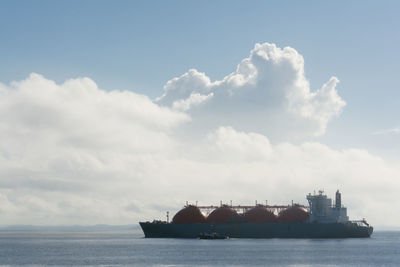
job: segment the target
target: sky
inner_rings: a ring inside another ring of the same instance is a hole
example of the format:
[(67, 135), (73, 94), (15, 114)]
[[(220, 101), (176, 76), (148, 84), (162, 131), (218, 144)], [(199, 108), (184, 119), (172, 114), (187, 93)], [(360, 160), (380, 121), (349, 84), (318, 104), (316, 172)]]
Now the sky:
[(400, 188), (400, 153), (399, 90), (400, 4), (395, 1), (77, 1), (1, 1), (0, 6), (0, 152), (0, 212), (3, 224), (127, 224), (164, 217), (166, 211), (175, 212), (187, 201), (215, 205), (222, 201), (246, 204), (267, 199), (269, 203), (306, 203), (305, 194), (323, 188), (332, 198), (337, 188), (343, 192), (343, 200), (352, 219), (365, 218), (382, 229), (397, 228), (400, 215), (397, 194)]

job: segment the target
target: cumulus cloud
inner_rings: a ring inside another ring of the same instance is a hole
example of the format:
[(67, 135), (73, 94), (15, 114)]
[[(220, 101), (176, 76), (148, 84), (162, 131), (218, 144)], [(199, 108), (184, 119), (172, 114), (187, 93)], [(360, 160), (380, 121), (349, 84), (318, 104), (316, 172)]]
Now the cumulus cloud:
[[(393, 164), (364, 150), (350, 149), (338, 150), (317, 142), (293, 142), (289, 139), (276, 141), (263, 131), (258, 131), (256, 124), (283, 129), (278, 122), (287, 119), (296, 125), (294, 133), (304, 131), (304, 124), (312, 122), (314, 134), (326, 126), (327, 121), (339, 113), (344, 104), (335, 89), (338, 79), (332, 78), (317, 91), (311, 92), (304, 74), (302, 57), (292, 48), (280, 49), (273, 45), (263, 44), (255, 47), (250, 56), (239, 64), (237, 70), (220, 81), (211, 82), (205, 74), (192, 70), (180, 77), (173, 79), (166, 84), (164, 96), (155, 103), (145, 96), (126, 91), (106, 91), (101, 89), (89, 78), (72, 79), (60, 84), (33, 73), (27, 79), (6, 85), (0, 84), (0, 183), (0, 212), (3, 224), (95, 224), (99, 223), (120, 224), (136, 223), (140, 220), (164, 219), (165, 211), (175, 212), (187, 201), (218, 205), (220, 200), (243, 204), (252, 204), (256, 200), (279, 204), (288, 203), (292, 200), (305, 204), (305, 195), (315, 189), (324, 189), (331, 195), (339, 188), (343, 193), (343, 203), (348, 205), (351, 219), (366, 217), (373, 225), (391, 225), (386, 219), (400, 213), (394, 202), (400, 189), (398, 164)], [(188, 130), (206, 121), (211, 121), (201, 134), (193, 134)]]
[[(26, 80), (12, 83), (10, 87), (3, 86), (0, 102), (0, 116), (2, 132), (7, 134), (8, 143), (2, 143), (3, 149), (12, 155), (36, 145), (38, 139), (50, 144), (65, 143), (83, 148), (85, 147), (100, 148), (107, 144), (111, 147), (121, 145), (125, 148), (147, 151), (152, 150), (164, 150), (169, 143), (168, 130), (188, 120), (189, 116), (183, 113), (160, 107), (152, 102), (148, 97), (125, 91), (115, 91), (107, 92), (99, 89), (95, 83), (88, 78), (83, 78), (68, 80), (63, 85), (58, 85), (38, 74), (31, 74)], [(7, 148), (10, 143), (14, 145)], [(15, 146), (20, 147), (16, 151)]]
[[(98, 88), (96, 84), (88, 78), (71, 79), (60, 85), (37, 74), (31, 74), (26, 80), (11, 83), (9, 87), (2, 83), (0, 94), (0, 163), (0, 184), (3, 207), (9, 207), (12, 203), (20, 208), (15, 210), (21, 217), (28, 213), (37, 215), (37, 210), (62, 217), (64, 206), (77, 208), (81, 203), (95, 204), (108, 203), (101, 198), (101, 192), (109, 192), (119, 187), (119, 180), (123, 188), (129, 179), (143, 179), (142, 161), (156, 161), (153, 157), (160, 156), (174, 150), (177, 144), (170, 134), (177, 126), (190, 120), (189, 115), (154, 104), (148, 97), (127, 91), (113, 91), (107, 92)], [(97, 210), (94, 206), (88, 214)], [(78, 222), (80, 217), (75, 214)], [(10, 218), (11, 223), (16, 222)]]
[(201, 163), (189, 172), (195, 177), (191, 182), (191, 186), (202, 188), (209, 182), (217, 192), (190, 195), (184, 191), (189, 199), (205, 199), (218, 204), (218, 197), (228, 203), (232, 198), (238, 203), (254, 203), (254, 199), (261, 201), (267, 199), (269, 203), (290, 203), (290, 199), (306, 205), (305, 194), (313, 190), (324, 189), (332, 198), (337, 189), (341, 190), (343, 194), (344, 204), (349, 207), (349, 214), (352, 219), (367, 217), (373, 224), (395, 226), (393, 222), (383, 219), (390, 217), (393, 212), (397, 214), (400, 210), (392, 205), (400, 188), (400, 182), (397, 178), (400, 174), (400, 168), (396, 164), (385, 162), (385, 160), (364, 150), (351, 148), (338, 150), (317, 142), (305, 142), (299, 145), (285, 142), (275, 144), (271, 144), (266, 136), (255, 133), (238, 131), (230, 127), (220, 127), (207, 136), (207, 145), (203, 147), (200, 153), (204, 153), (203, 157), (196, 162)]
[(219, 158), (229, 162), (236, 161), (246, 161), (253, 160), (258, 161), (268, 159), (272, 152), (271, 145), (267, 137), (257, 133), (251, 133), (239, 132), (230, 127), (219, 127), (217, 130), (208, 134), (207, 139), (209, 141), (210, 149), (213, 150), (213, 154), (221, 154), (224, 156)]
[(195, 106), (199, 105), (213, 97), (213, 93), (211, 93), (207, 95), (202, 95), (198, 93), (193, 93), (186, 99), (181, 99), (174, 102), (173, 103), (172, 107), (176, 110), (186, 111)]
[[(195, 121), (205, 122), (210, 128), (219, 126), (220, 121), (229, 121), (230, 125), (243, 129), (260, 131), (274, 137), (280, 137), (294, 130), (298, 137), (302, 131), (307, 134), (320, 135), (324, 133), (330, 119), (340, 113), (345, 104), (344, 100), (339, 96), (335, 86), (339, 81), (336, 77), (332, 77), (319, 89), (311, 92), (309, 83), (304, 72), (304, 59), (296, 50), (290, 47), (280, 48), (273, 44), (265, 43), (263, 44), (256, 44), (250, 55), (237, 66), (236, 70), (222, 79), (213, 82), (205, 74), (192, 69), (181, 76), (168, 81), (164, 88), (164, 94), (157, 101), (162, 105), (174, 107), (181, 106), (185, 103), (191, 103), (197, 98), (196, 105), (185, 104), (183, 110), (188, 110), (193, 116)], [(210, 124), (210, 115), (218, 118), (217, 122)]]

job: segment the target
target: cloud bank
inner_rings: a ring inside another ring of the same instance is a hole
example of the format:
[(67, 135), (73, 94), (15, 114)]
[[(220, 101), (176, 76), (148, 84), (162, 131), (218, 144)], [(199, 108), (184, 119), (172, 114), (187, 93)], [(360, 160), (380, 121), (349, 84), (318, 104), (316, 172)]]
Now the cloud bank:
[[(337, 150), (320, 143), (303, 141), (297, 144), (289, 138), (277, 141), (269, 136), (275, 133), (269, 128), (276, 127), (285, 136), (284, 130), (295, 133), (322, 134), (331, 118), (339, 114), (345, 104), (336, 91), (337, 78), (332, 78), (317, 91), (312, 92), (304, 75), (304, 59), (292, 48), (281, 49), (271, 44), (258, 44), (238, 66), (237, 70), (220, 81), (211, 82), (205, 74), (193, 70), (168, 82), (163, 96), (155, 102), (145, 96), (126, 91), (107, 91), (100, 89), (90, 78), (77, 78), (58, 84), (38, 74), (31, 74), (27, 79), (7, 85), (0, 84), (0, 212), (3, 224), (126, 224), (163, 217), (165, 211), (175, 212), (187, 201), (217, 205), (219, 201), (250, 204), (256, 200), (287, 204), (292, 200), (305, 204), (305, 195), (313, 190), (323, 189), (332, 196), (338, 187), (343, 193), (343, 201), (349, 208), (349, 215), (354, 219), (365, 217), (375, 225), (394, 225), (386, 218), (400, 219), (398, 207), (394, 205), (400, 186), (400, 168), (364, 150), (352, 149)], [(202, 134), (193, 134), (190, 130), (201, 126)], [(280, 125), (286, 119), (296, 125)]]

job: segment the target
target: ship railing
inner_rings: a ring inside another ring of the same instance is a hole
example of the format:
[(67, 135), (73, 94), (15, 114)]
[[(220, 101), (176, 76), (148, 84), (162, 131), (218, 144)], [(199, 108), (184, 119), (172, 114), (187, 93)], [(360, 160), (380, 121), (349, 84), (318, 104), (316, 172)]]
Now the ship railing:
[(159, 220), (153, 220), (152, 223), (155, 224), (167, 224), (168, 222), (167, 221)]
[[(305, 209), (310, 210), (309, 206), (299, 205), (301, 204), (285, 205), (272, 205), (258, 204), (256, 205), (222, 205), (222, 206), (226, 206), (231, 208), (238, 212), (240, 212), (244, 213), (249, 210), (256, 207), (264, 207), (272, 211), (275, 211), (279, 213), (280, 211), (288, 208), (294, 205), (298, 206)], [(218, 208), (221, 207), (221, 206), (217, 206), (212, 205), (208, 206), (197, 206), (199, 209), (204, 211), (208, 214), (213, 210)]]
[(368, 227), (370, 226), (365, 219), (361, 219), (363, 220), (353, 220), (348, 222), (359, 224), (358, 225), (362, 226), (364, 225)]

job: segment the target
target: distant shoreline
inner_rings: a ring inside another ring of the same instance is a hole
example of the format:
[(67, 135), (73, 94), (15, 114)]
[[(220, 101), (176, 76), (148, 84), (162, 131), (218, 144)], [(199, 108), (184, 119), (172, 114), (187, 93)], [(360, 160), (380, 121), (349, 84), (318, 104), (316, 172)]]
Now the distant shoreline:
[(13, 231), (11, 230), (18, 231), (114, 231), (135, 230), (140, 230), (139, 224), (119, 225), (111, 225), (99, 224), (97, 225), (67, 225), (51, 226), (39, 225), (41, 226), (33, 225), (10, 225), (0, 226), (0, 231)]

